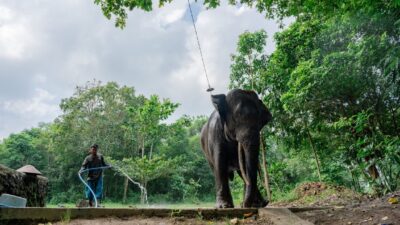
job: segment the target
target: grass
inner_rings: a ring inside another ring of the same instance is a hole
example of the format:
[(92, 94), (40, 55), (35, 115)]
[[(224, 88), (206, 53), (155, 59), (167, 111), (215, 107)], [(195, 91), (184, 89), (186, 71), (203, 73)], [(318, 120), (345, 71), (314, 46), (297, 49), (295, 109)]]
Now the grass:
[(71, 219), (71, 212), (68, 208), (66, 212), (61, 219), (61, 223), (64, 225), (69, 224)]

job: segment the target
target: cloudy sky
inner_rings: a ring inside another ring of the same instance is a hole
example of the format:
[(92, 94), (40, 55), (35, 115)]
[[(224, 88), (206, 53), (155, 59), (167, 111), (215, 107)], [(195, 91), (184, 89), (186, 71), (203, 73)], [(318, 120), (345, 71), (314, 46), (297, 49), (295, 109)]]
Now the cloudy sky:
[[(182, 104), (173, 117), (177, 118), (182, 115), (208, 115), (212, 110), (208, 93), (204, 90), (208, 87), (204, 76), (186, 1), (178, 0), (160, 9), (156, 8), (151, 12), (144, 12), (137, 10), (130, 12), (126, 28), (121, 30), (114, 27), (114, 21), (109, 21), (103, 16), (99, 7), (93, 4), (93, 0), (32, 0), (26, 1), (0, 0), (0, 140), (11, 133), (35, 126), (40, 122), (50, 122), (60, 115), (59, 104), (61, 99), (70, 96), (77, 85), (82, 85), (87, 81), (95, 79), (103, 82), (115, 81), (122, 85), (134, 86), (138, 93), (146, 95), (157, 94), (164, 98), (168, 98)], [(265, 29), (268, 34), (267, 52), (273, 51), (274, 47), (272, 40), (273, 33), (279, 30), (277, 22), (267, 20), (253, 9), (242, 6), (229, 6), (225, 4), (214, 10), (205, 10), (200, 1), (192, 6), (196, 13), (196, 22), (211, 84), (215, 89), (215, 93), (223, 93), (227, 91), (230, 63), (230, 54), (235, 52), (238, 35), (247, 30), (251, 31)]]

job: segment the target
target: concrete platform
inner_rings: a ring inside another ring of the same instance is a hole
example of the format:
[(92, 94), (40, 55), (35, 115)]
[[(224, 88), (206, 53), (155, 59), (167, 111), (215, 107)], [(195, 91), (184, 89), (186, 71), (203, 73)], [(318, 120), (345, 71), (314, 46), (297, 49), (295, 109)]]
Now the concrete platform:
[(250, 215), (258, 214), (258, 209), (205, 209), (201, 208), (197, 209), (166, 209), (156, 208), (158, 209), (150, 208), (135, 208), (131, 209), (127, 208), (37, 208), (31, 207), (33, 208), (0, 208), (0, 224), (6, 223), (9, 224), (26, 224), (30, 222), (46, 222), (59, 221), (65, 218), (74, 219), (80, 218), (81, 219), (89, 219), (105, 217), (120, 217), (120, 218), (137, 216), (144, 217), (181, 217), (194, 218), (198, 217), (206, 219), (211, 218), (232, 218), (237, 217), (241, 218), (245, 215)]
[[(74, 219), (90, 219), (106, 217), (122, 218), (133, 217), (169, 217), (167, 218), (176, 217), (211, 219), (242, 218), (256, 215), (262, 217), (275, 218), (274, 223), (277, 225), (284, 224), (288, 222), (295, 222), (295, 224), (310, 225), (311, 223), (302, 220), (293, 213), (290, 208), (262, 208), (264, 209), (248, 208), (220, 209), (207, 208), (189, 209), (173, 209), (151, 208), (37, 208), (31, 207), (33, 208), (0, 208), (0, 224), (34, 224), (48, 222), (60, 221)], [(299, 209), (293, 208), (294, 211), (300, 211)], [(304, 207), (301, 211), (305, 211)]]
[(313, 223), (306, 221), (302, 219), (296, 215), (290, 210), (287, 208), (260, 208), (259, 211), (259, 216), (262, 217), (266, 217), (270, 219), (275, 225), (313, 225)]

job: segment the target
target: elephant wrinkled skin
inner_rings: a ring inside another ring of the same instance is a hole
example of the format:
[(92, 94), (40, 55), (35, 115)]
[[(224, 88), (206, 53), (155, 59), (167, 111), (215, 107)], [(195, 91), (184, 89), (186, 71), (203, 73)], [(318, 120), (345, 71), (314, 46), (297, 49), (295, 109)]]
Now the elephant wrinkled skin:
[(241, 207), (264, 207), (269, 203), (261, 195), (257, 186), (257, 179), (260, 138), (260, 131), (272, 118), (271, 114), (259, 98), (255, 92), (236, 89), (231, 91), (227, 94), (213, 95), (211, 97), (215, 109), (204, 126), (201, 133), (201, 140), (202, 148), (215, 177), (217, 208), (230, 208), (234, 207), (229, 186), (229, 179), (233, 179), (235, 170), (244, 181), (244, 200)]

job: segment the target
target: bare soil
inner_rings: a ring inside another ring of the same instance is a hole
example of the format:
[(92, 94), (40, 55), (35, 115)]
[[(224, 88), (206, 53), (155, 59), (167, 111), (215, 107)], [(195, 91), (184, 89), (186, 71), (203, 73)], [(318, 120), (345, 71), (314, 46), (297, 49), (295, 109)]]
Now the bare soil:
[[(155, 217), (151, 218), (139, 218), (136, 217), (132, 218), (112, 218), (90, 219), (82, 219), (72, 220), (68, 222), (64, 221), (62, 222), (52, 223), (58, 225), (66, 225), (64, 224), (73, 225), (225, 225), (230, 224), (234, 225), (236, 223), (228, 218), (220, 220), (203, 220), (199, 218), (163, 218), (159, 218)], [(237, 225), (241, 224), (248, 225), (274, 225), (269, 219), (265, 218), (249, 218), (245, 219), (237, 219)]]
[(298, 204), (316, 193), (317, 197), (314, 198), (315, 201), (308, 202), (307, 206), (328, 206), (332, 207), (329, 209), (306, 211), (307, 212), (296, 213), (301, 219), (307, 220), (317, 225), (352, 225), (356, 224), (369, 225), (400, 225), (400, 205), (391, 203), (390, 199), (400, 200), (400, 191), (388, 194), (379, 198), (374, 198), (366, 196), (362, 196), (347, 189), (339, 186), (330, 187), (316, 183), (300, 186), (297, 190), (299, 193), (299, 199), (289, 204), (291, 206)]
[(296, 213), (301, 219), (307, 220), (317, 225), (354, 225), (358, 224), (367, 225), (381, 225), (385, 224), (390, 225), (400, 225), (400, 209), (396, 206), (378, 206), (374, 207), (368, 206), (360, 206), (358, 207), (350, 207), (336, 208), (324, 210), (316, 210)]
[[(272, 204), (272, 206), (287, 207), (321, 207), (321, 209), (295, 213), (298, 217), (318, 225), (400, 225), (400, 204), (391, 202), (393, 198), (400, 202), (400, 191), (395, 192), (378, 198), (363, 196), (348, 189), (340, 186), (333, 186), (317, 182), (301, 184), (296, 190), (297, 197), (289, 202), (281, 202)], [(99, 224), (112, 225), (126, 225), (130, 224), (151, 225), (198, 225), (202, 224), (211, 225), (237, 225), (241, 224), (250, 225), (257, 225), (261, 224), (270, 225), (275, 225), (272, 221), (267, 218), (258, 218), (254, 216), (249, 218), (232, 220), (227, 218), (218, 220), (204, 220), (200, 218), (185, 218), (181, 217), (169, 218), (108, 218), (88, 220), (79, 219), (66, 222), (59, 222), (54, 224), (89, 225), (95, 225)]]

